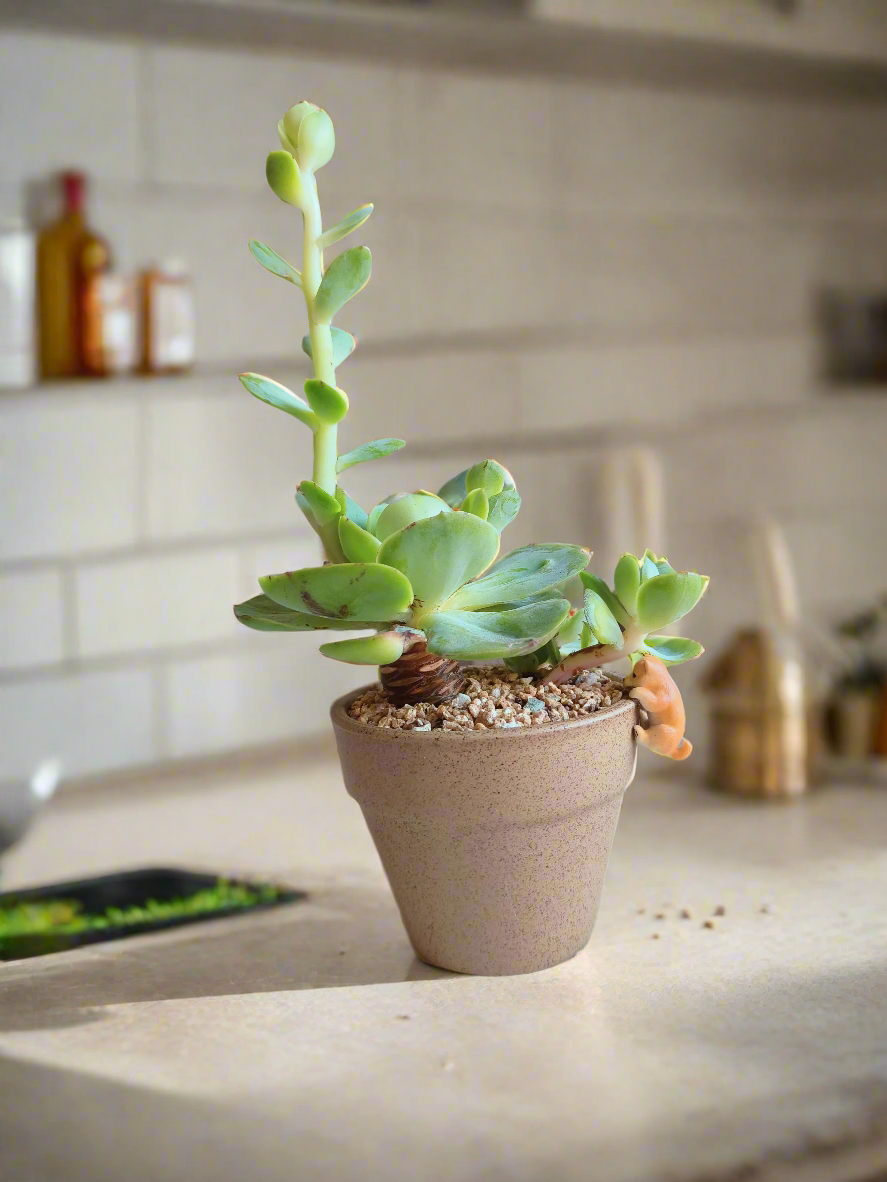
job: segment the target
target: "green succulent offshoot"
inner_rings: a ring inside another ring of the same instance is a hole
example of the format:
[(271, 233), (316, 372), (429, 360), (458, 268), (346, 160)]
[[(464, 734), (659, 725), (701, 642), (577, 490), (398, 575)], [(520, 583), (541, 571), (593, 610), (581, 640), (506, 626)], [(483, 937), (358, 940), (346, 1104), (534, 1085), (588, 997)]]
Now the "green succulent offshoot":
[(664, 559), (647, 550), (641, 559), (625, 553), (616, 565), (613, 590), (598, 576), (585, 571), (579, 575), (585, 590), (582, 610), (558, 639), (561, 658), (544, 678), (544, 682), (564, 682), (581, 670), (593, 669), (627, 657), (634, 663), (647, 653), (656, 656), (667, 665), (682, 663), (700, 656), (704, 650), (701, 644), (689, 638), (657, 634), (688, 613), (698, 602), (707, 589), (709, 578), (694, 572), (678, 572)]
[[(510, 472), (495, 460), (486, 459), (457, 474), (435, 492), (426, 490), (388, 495), (367, 512), (348, 495), (341, 483), (341, 475), (357, 464), (386, 457), (405, 445), (399, 438), (381, 437), (339, 454), (338, 428), (347, 418), (350, 398), (337, 383), (336, 371), (357, 346), (353, 335), (331, 322), (370, 279), (371, 257), (366, 246), (349, 247), (325, 265), (324, 251), (358, 229), (372, 213), (372, 204), (361, 205), (330, 229), (324, 231), (315, 173), (333, 157), (336, 136), (328, 113), (304, 101), (288, 110), (277, 126), (281, 147), (267, 156), (266, 177), (274, 194), (301, 212), (303, 225), (301, 270), (263, 243), (250, 241), (252, 254), (267, 271), (303, 292), (308, 330), (301, 343), (314, 368), (300, 396), (270, 377), (250, 372), (239, 377), (250, 394), (297, 420), (312, 433), (313, 471), (297, 486), (296, 503), (322, 541), (327, 561), (323, 565), (261, 577), (261, 593), (234, 608), (238, 621), (253, 629), (272, 632), (327, 631), (372, 633), (324, 642), (323, 655), (350, 663), (382, 666), (382, 672), (419, 645), (450, 662), (503, 659), (514, 669), (531, 672), (554, 665), (553, 677), (566, 673), (565, 659), (586, 667), (628, 652), (651, 651), (658, 638), (648, 634), (683, 614), (705, 588), (701, 576), (662, 570), (651, 556), (619, 563), (615, 593), (585, 571), (591, 552), (582, 546), (560, 543), (533, 544), (500, 556), (500, 534), (517, 515), (521, 501)], [(657, 647), (674, 662), (696, 656), (701, 647), (669, 638)], [(587, 588), (582, 612), (574, 611), (563, 590), (580, 574)], [(442, 686), (420, 680), (413, 700), (442, 700)]]

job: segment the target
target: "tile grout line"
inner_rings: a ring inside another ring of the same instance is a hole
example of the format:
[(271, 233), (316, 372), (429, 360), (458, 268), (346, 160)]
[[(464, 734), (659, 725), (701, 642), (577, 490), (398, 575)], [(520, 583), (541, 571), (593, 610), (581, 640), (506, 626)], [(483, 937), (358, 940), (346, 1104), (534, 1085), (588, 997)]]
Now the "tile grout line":
[(62, 563), (58, 568), (62, 592), (62, 647), (64, 663), (76, 661), (79, 652), (78, 597), (76, 581), (76, 559)]

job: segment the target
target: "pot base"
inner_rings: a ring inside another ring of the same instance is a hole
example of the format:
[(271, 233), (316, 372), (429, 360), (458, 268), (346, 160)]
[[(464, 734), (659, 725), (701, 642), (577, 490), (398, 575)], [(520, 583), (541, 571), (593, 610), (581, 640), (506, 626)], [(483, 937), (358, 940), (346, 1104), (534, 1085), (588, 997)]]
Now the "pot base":
[(428, 964), (459, 973), (499, 975), (537, 971), (571, 958), (586, 945), (592, 932), (624, 791), (633, 777), (636, 763), (634, 703), (626, 700), (583, 719), (530, 728), (465, 732), (398, 732), (357, 723), (346, 714), (353, 693), (335, 704), (332, 713), (347, 790), (360, 803), (417, 955)]

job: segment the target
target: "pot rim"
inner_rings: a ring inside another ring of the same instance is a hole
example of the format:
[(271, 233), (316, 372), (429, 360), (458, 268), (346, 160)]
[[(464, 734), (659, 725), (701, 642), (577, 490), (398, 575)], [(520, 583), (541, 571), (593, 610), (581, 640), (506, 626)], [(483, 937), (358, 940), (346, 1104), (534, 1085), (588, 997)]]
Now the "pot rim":
[(331, 705), (330, 714), (334, 727), (365, 737), (369, 740), (382, 742), (399, 741), (404, 734), (414, 735), (421, 741), (446, 741), (454, 739), (460, 742), (482, 742), (500, 739), (505, 736), (511, 739), (525, 739), (543, 734), (552, 734), (584, 727), (619, 715), (628, 711), (637, 714), (637, 704), (632, 698), (625, 698), (614, 704), (600, 709), (584, 718), (553, 721), (540, 726), (500, 728), (492, 728), (482, 731), (451, 731), (440, 728), (428, 731), (406, 731), (382, 727), (372, 727), (351, 718), (347, 711), (348, 705), (377, 684), (373, 683), (359, 688), (339, 697)]

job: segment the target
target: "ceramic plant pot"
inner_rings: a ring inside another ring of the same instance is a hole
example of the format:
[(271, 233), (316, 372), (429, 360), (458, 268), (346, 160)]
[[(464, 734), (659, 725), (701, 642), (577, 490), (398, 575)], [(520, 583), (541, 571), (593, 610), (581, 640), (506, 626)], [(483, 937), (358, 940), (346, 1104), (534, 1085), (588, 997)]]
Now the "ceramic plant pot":
[(461, 973), (499, 975), (536, 971), (569, 959), (585, 946), (592, 932), (624, 792), (633, 778), (636, 764), (635, 704), (625, 700), (585, 718), (536, 727), (466, 732), (399, 732), (365, 725), (349, 718), (346, 708), (363, 690), (338, 699), (331, 712), (347, 792), (360, 803), (417, 956), (429, 964)]

